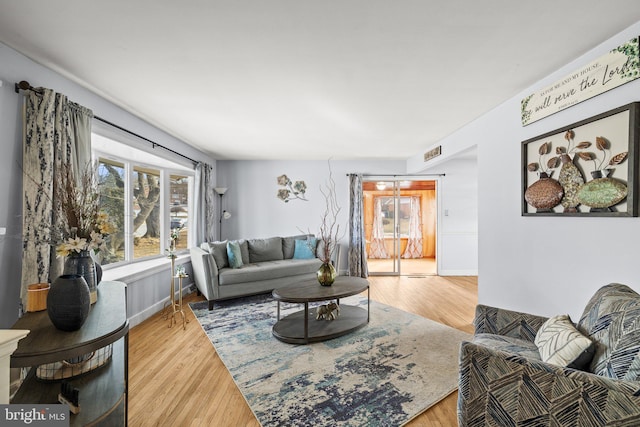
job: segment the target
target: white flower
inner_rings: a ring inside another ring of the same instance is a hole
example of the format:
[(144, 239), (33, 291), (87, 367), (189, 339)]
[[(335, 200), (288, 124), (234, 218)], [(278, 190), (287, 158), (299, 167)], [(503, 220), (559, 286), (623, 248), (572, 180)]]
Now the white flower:
[(57, 257), (64, 257), (68, 256), (69, 252), (68, 248), (66, 243), (62, 243), (56, 247), (56, 253)]
[(90, 238), (89, 249), (98, 250), (104, 245), (105, 241), (103, 235), (93, 230), (90, 234)]
[(87, 239), (78, 237), (74, 238), (76, 239), (69, 238), (66, 245), (69, 251), (74, 251), (74, 250), (79, 253), (80, 252), (88, 249), (88, 246)]

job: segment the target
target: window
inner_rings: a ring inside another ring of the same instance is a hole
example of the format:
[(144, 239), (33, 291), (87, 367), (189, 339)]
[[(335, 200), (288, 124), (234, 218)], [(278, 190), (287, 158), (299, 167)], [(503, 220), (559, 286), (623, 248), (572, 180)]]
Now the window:
[(160, 254), (161, 253), (160, 242), (161, 234), (160, 227), (160, 196), (161, 192), (160, 171), (155, 169), (146, 168), (139, 166), (134, 166), (132, 183), (133, 187), (133, 233), (134, 237), (133, 254), (133, 259), (138, 259)]
[(179, 175), (171, 175), (170, 178), (170, 227), (172, 231), (177, 231), (178, 237), (176, 241), (176, 250), (188, 249), (188, 216), (189, 210), (188, 208), (189, 180), (187, 176)]
[(101, 264), (105, 265), (125, 260), (124, 243), (125, 217), (124, 187), (125, 177), (125, 168), (123, 163), (106, 159), (100, 159), (98, 163), (98, 187), (100, 195), (100, 201), (101, 209), (109, 215), (110, 221), (115, 225), (116, 232), (108, 236), (106, 241), (108, 250), (100, 253), (101, 257)]
[(169, 247), (170, 231), (177, 231), (176, 251), (185, 251), (189, 248), (188, 231), (191, 204), (190, 197), (194, 174), (193, 169), (118, 142), (100, 135), (93, 134), (92, 141), (94, 151), (93, 155), (98, 165), (99, 186), (101, 209), (106, 212), (118, 231), (108, 236), (106, 242), (107, 250), (99, 253), (101, 265), (124, 263), (156, 257), (165, 256), (165, 250)]
[[(381, 197), (381, 205), (383, 225), (384, 233), (386, 237), (394, 237), (394, 229), (395, 197)], [(408, 237), (411, 209), (411, 197), (400, 196), (398, 199), (398, 215), (399, 237)]]

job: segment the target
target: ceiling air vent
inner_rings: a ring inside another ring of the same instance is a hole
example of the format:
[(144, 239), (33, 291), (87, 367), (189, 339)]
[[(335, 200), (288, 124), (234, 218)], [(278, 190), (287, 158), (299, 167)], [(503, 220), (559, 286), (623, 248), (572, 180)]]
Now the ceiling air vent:
[(441, 155), (441, 146), (438, 146), (428, 151), (424, 154), (424, 162), (426, 162), (436, 157)]

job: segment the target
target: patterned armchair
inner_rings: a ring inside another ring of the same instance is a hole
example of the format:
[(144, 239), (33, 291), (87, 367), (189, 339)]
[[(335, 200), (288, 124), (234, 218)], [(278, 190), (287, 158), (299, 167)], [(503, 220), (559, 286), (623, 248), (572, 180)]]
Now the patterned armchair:
[(543, 317), (480, 305), (476, 308), (475, 333), (472, 342), (463, 342), (461, 347), (458, 407), (458, 421), (460, 427), (493, 426), (574, 426), (578, 427), (603, 426), (640, 426), (640, 295), (625, 285), (610, 284), (597, 291), (588, 303), (576, 328), (595, 343), (595, 352), (590, 364), (585, 371), (558, 366), (543, 362), (534, 340), (537, 332), (547, 319)]

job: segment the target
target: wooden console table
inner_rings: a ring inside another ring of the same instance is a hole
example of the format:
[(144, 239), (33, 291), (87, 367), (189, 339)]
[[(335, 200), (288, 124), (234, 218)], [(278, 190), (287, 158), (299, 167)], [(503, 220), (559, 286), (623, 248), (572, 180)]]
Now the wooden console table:
[(33, 367), (11, 401), (16, 404), (49, 404), (58, 403), (57, 397), (61, 387), (61, 381), (43, 381), (35, 378), (36, 366), (77, 358), (113, 344), (111, 360), (104, 365), (90, 372), (64, 380), (80, 390), (79, 399), (80, 413), (70, 416), (70, 426), (100, 425), (107, 426), (126, 426), (128, 407), (128, 336), (129, 326), (126, 307), (126, 286), (123, 282), (103, 281), (98, 285), (98, 301), (92, 306), (85, 324), (78, 331), (70, 332), (61, 331), (54, 327), (45, 311), (29, 313), (20, 318), (12, 328), (30, 330), (29, 335), (20, 341), (17, 349), (11, 356), (11, 368)]

